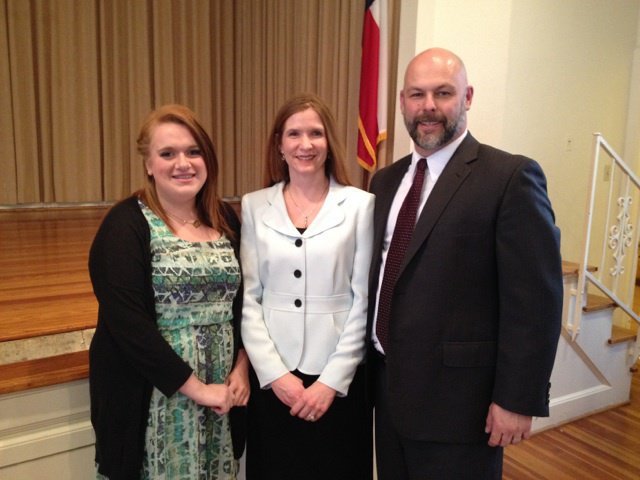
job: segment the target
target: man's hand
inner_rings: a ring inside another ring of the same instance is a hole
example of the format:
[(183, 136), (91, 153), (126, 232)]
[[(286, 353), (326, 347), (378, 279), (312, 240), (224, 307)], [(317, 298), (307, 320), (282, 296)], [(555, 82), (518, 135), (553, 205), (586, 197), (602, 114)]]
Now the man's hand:
[(490, 433), (490, 437), (488, 443), (491, 446), (500, 446), (504, 447), (512, 444), (516, 444), (530, 437), (532, 422), (532, 417), (518, 414), (504, 409), (495, 403), (491, 403), (487, 417), (485, 431), (486, 433)]

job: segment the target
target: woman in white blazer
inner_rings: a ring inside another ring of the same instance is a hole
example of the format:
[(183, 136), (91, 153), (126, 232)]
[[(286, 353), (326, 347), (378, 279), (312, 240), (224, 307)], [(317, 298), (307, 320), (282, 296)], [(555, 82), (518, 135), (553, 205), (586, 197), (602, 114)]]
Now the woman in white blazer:
[(252, 392), (248, 409), (247, 479), (371, 479), (372, 471), (370, 415), (365, 405), (364, 378), (360, 365), (364, 356), (368, 274), (372, 244), (373, 195), (349, 185), (344, 166), (344, 151), (336, 136), (333, 116), (323, 101), (314, 95), (304, 94), (292, 98), (280, 108), (270, 134), (266, 158), (266, 188), (246, 195), (242, 199), (241, 259), (244, 278), (244, 299), (242, 329), (243, 342), (252, 364)]

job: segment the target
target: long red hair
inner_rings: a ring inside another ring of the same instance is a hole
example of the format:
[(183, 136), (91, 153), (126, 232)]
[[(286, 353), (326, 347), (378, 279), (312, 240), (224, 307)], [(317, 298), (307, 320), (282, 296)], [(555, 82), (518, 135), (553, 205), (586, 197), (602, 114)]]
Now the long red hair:
[(217, 183), (219, 168), (214, 146), (211, 139), (190, 109), (182, 105), (171, 104), (159, 107), (148, 115), (141, 128), (137, 140), (137, 149), (142, 158), (142, 167), (144, 171), (144, 180), (143, 187), (136, 193), (142, 201), (158, 215), (166, 224), (170, 225), (169, 219), (158, 198), (155, 182), (153, 176), (147, 175), (146, 164), (150, 154), (149, 148), (154, 131), (158, 125), (166, 123), (173, 123), (181, 125), (189, 130), (201, 151), (207, 171), (207, 178), (203, 186), (196, 196), (196, 207), (198, 218), (202, 223), (218, 230), (229, 238), (234, 238), (234, 233), (228, 224), (223, 213), (223, 204), (217, 190)]

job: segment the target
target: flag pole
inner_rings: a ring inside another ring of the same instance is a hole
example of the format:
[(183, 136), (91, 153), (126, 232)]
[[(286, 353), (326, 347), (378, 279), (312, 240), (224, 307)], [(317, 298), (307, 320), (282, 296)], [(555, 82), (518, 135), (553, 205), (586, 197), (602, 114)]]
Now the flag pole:
[(362, 190), (368, 191), (369, 183), (369, 171), (363, 168), (362, 171), (362, 182), (361, 186)]

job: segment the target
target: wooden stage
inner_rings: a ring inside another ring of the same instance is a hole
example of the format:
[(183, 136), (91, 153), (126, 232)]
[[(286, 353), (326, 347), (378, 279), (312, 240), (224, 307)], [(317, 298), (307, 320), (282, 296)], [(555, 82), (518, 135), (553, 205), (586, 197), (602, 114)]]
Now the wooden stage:
[(93, 294), (87, 268), (88, 252), (98, 226), (108, 207), (49, 208), (0, 210), (0, 394), (84, 378), (88, 375), (87, 339), (95, 326), (97, 318), (97, 303)]

